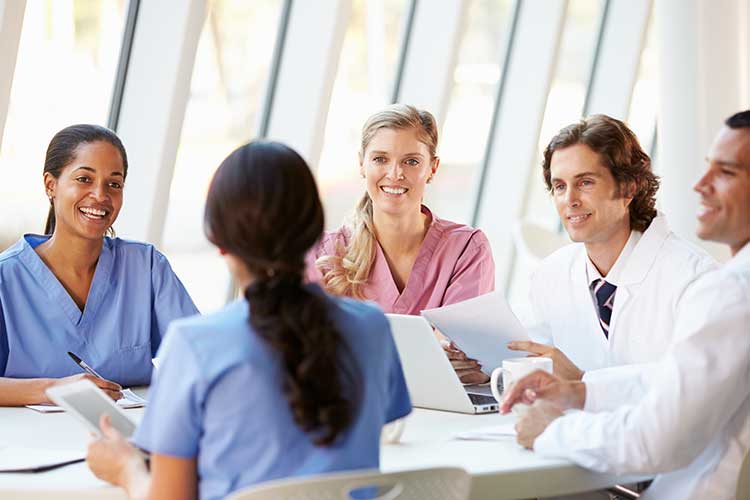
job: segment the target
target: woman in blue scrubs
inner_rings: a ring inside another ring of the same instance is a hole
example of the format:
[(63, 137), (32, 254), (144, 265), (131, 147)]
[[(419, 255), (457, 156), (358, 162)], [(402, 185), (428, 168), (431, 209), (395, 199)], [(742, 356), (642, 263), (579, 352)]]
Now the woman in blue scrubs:
[(174, 499), (198, 498), (214, 500), (260, 481), (332, 471), (378, 467), (380, 435), (382, 425), (408, 414), (412, 408), (387, 319), (375, 305), (329, 296), (316, 285), (303, 285), (304, 257), (323, 232), (323, 211), (312, 174), (303, 159), (288, 147), (274, 142), (255, 142), (233, 151), (216, 172), (206, 202), (205, 226), (208, 237), (218, 248), (245, 297), (215, 314), (174, 321), (159, 354), (161, 362), (150, 388), (150, 403), (133, 439), (137, 446), (151, 452), (151, 473), (135, 450), (104, 418), (101, 423), (104, 436), (90, 445), (88, 461), (96, 476), (124, 487), (131, 498)]
[[(49, 144), (44, 164), (44, 186), (51, 205), (44, 235), (26, 235), (0, 255), (0, 406), (47, 403), (46, 387), (87, 377), (117, 400), (121, 385), (140, 385), (149, 383), (152, 369), (151, 361), (171, 320), (199, 312), (164, 256), (151, 245), (109, 237), (121, 207), (128, 165), (126, 152), (119, 138), (110, 130), (96, 125), (73, 125), (58, 132)], [(68, 355), (69, 351), (75, 353), (105, 379), (85, 374)]]

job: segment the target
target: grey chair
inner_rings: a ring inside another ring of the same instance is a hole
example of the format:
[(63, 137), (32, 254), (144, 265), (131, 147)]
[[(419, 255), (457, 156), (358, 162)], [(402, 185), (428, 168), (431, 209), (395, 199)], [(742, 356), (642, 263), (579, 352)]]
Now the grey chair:
[(432, 468), (430, 469), (386, 473), (370, 470), (327, 474), (308, 477), (277, 480), (259, 484), (237, 492), (227, 498), (227, 500), (467, 500), (470, 492), (471, 476), (461, 468)]

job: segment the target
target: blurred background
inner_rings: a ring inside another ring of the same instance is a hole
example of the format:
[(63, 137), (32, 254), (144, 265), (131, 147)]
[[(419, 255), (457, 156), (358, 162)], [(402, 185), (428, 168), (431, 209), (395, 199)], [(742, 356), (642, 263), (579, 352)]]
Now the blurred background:
[[(538, 260), (566, 241), (540, 175), (541, 150), (558, 129), (588, 114), (602, 112), (628, 121), (664, 181), (658, 200), (676, 232), (692, 238), (697, 199), (689, 189), (702, 169), (705, 150), (724, 117), (750, 105), (750, 0), (63, 0), (0, 0), (0, 252), (26, 233), (42, 233), (48, 206), (41, 181), (46, 145), (57, 130), (74, 123), (97, 123), (116, 129), (128, 150), (130, 164), (125, 203), (116, 228), (118, 236), (150, 241), (165, 253), (202, 312), (218, 308), (229, 298), (230, 280), (217, 251), (208, 244), (202, 232), (203, 201), (213, 171), (232, 149), (258, 136), (282, 140), (296, 148), (316, 171), (330, 230), (345, 221), (364, 189), (357, 168), (360, 128), (367, 117), (387, 104), (401, 101), (431, 110), (440, 121), (440, 170), (424, 201), (439, 217), (482, 227), (490, 238), (497, 266), (497, 286), (505, 290), (522, 315), (528, 275)], [(723, 252), (708, 246), (720, 259)]]

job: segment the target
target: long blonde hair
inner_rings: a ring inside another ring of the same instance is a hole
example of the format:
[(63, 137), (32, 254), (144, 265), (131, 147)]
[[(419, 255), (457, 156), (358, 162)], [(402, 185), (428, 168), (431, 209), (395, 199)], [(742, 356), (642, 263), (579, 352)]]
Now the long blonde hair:
[[(323, 275), (323, 285), (330, 293), (364, 299), (362, 289), (369, 277), (376, 253), (376, 240), (373, 219), (373, 202), (366, 191), (359, 201), (348, 225), (351, 232), (349, 242), (345, 248), (337, 248), (334, 255), (322, 256), (316, 261), (316, 265)], [(419, 141), (426, 145), (429, 150), (432, 161), (436, 156), (438, 133), (435, 118), (430, 112), (418, 109), (410, 105), (394, 104), (370, 116), (363, 126), (359, 153), (361, 162), (365, 157), (365, 150), (377, 132), (383, 129), (416, 130)]]

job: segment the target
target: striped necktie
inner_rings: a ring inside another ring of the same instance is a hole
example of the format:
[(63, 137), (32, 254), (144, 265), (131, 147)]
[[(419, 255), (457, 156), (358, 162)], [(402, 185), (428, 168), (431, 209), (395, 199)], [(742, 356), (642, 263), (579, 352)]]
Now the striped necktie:
[(608, 338), (610, 320), (612, 313), (614, 300), (617, 287), (607, 282), (603, 278), (594, 281), (592, 284), (592, 288), (597, 301), (598, 311), (600, 325), (603, 331), (604, 335)]

